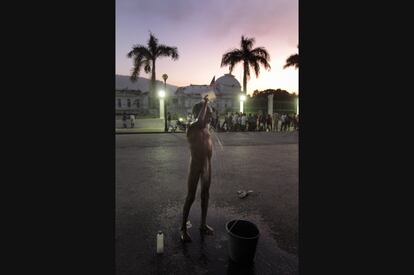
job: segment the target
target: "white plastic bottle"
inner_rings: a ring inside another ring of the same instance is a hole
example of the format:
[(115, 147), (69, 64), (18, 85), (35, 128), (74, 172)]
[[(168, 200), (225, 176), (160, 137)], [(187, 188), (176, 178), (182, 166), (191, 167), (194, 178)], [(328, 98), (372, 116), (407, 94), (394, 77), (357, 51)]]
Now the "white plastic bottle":
[(157, 238), (157, 254), (162, 254), (164, 251), (164, 236), (162, 232), (163, 231), (158, 231)]

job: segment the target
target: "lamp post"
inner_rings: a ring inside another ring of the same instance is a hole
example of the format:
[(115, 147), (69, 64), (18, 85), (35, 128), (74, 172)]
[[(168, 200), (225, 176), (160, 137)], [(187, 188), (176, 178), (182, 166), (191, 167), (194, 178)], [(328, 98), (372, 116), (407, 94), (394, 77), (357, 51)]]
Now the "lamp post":
[(241, 94), (240, 97), (240, 112), (243, 113), (244, 111), (244, 101), (246, 101), (246, 96), (243, 94)]
[(296, 99), (296, 113), (298, 116), (299, 112), (299, 94)]
[(159, 99), (160, 105), (160, 119), (164, 118), (164, 107), (165, 103), (164, 105), (165, 92), (166, 91), (162, 90), (158, 92)]
[[(167, 102), (165, 102), (164, 107), (164, 116), (165, 126), (164, 131), (167, 132), (168, 132), (167, 121), (167, 112), (166, 108)], [(168, 75), (167, 74), (163, 74), (162, 77), (164, 81), (164, 89), (166, 92), (166, 80), (168, 79)]]

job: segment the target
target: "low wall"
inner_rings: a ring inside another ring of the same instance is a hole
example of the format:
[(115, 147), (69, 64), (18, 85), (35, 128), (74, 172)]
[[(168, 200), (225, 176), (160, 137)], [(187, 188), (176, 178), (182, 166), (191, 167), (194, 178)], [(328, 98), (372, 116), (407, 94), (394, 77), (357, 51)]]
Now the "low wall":
[[(135, 124), (134, 128), (151, 129), (155, 129), (164, 130), (165, 124), (164, 119), (154, 118), (150, 118), (146, 119), (135, 119)], [(124, 128), (122, 119), (117, 118), (115, 127), (118, 128)], [(131, 123), (129, 119), (128, 119), (126, 124), (128, 128), (131, 128)]]

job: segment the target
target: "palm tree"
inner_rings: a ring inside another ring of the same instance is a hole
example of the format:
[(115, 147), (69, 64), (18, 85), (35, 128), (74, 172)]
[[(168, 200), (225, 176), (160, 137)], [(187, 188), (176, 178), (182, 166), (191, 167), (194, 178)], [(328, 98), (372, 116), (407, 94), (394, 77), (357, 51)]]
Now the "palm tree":
[(286, 63), (283, 68), (285, 69), (286, 68), (291, 67), (295, 67), (295, 69), (298, 69), (299, 67), (299, 54), (294, 54), (290, 55), (286, 60)]
[(251, 66), (254, 70), (256, 77), (258, 77), (260, 72), (260, 65), (263, 65), (265, 69), (271, 70), (270, 61), (270, 55), (264, 47), (259, 47), (252, 49), (255, 39), (242, 36), (241, 39), (241, 48), (231, 50), (223, 54), (221, 62), (221, 67), (225, 66), (229, 66), (230, 74), (233, 70), (235, 65), (240, 62), (243, 62), (243, 91), (246, 95), (247, 87), (247, 80), (250, 79), (250, 68)]
[(127, 55), (128, 58), (133, 58), (134, 66), (130, 77), (131, 81), (137, 81), (142, 66), (147, 74), (151, 72), (150, 93), (150, 99), (155, 97), (156, 71), (156, 62), (157, 58), (162, 57), (171, 57), (173, 61), (179, 58), (177, 47), (172, 47), (161, 44), (158, 44), (158, 39), (153, 35), (155, 34), (150, 33), (150, 37), (147, 43), (147, 47), (143, 45), (134, 45), (131, 51)]

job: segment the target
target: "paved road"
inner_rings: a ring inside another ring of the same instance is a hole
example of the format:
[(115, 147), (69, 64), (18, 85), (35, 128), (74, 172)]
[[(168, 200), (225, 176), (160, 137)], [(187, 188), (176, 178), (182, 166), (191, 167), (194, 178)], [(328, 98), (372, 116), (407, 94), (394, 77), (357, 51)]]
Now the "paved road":
[[(189, 217), (193, 227), (189, 230), (194, 243), (184, 245), (180, 243), (178, 230), (180, 225), (181, 213), (186, 191), (186, 180), (189, 158), (189, 152), (184, 134), (116, 135), (116, 263), (117, 275), (126, 274), (298, 274), (298, 136), (296, 132), (284, 133), (248, 132), (246, 133), (218, 133), (212, 136), (214, 143), (212, 184), (210, 192), (210, 206), (207, 220), (209, 224), (215, 228), (215, 235), (200, 238), (197, 230), (200, 219), (200, 206), (199, 189)], [(243, 269), (228, 260), (227, 247), (228, 237), (225, 231), (225, 223), (236, 218), (248, 219), (258, 225), (261, 234), (256, 253), (255, 264), (249, 269)], [(156, 232), (161, 229), (165, 235), (165, 252), (161, 256), (156, 254)], [(255, 191), (244, 199), (239, 199), (236, 192), (241, 189)]]

